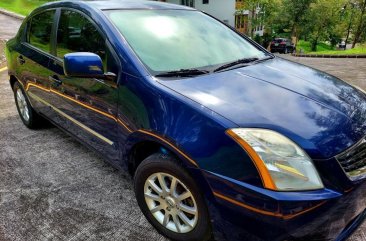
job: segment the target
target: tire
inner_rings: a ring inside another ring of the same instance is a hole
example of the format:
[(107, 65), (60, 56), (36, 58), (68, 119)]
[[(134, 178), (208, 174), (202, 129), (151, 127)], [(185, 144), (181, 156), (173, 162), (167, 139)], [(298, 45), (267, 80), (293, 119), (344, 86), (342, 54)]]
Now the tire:
[(19, 82), (15, 82), (13, 89), (16, 106), (17, 107), (18, 113), (24, 125), (31, 129), (35, 129), (39, 127), (44, 121), (42, 117), (37, 114), (31, 106), (28, 98)]
[[(206, 204), (204, 199), (193, 179), (178, 161), (174, 158), (167, 155), (156, 153), (145, 159), (137, 168), (134, 178), (134, 188), (137, 201), (143, 213), (149, 222), (156, 228), (158, 232), (172, 240), (183, 241), (206, 241), (211, 239), (211, 228), (209, 216)], [(166, 194), (163, 193), (162, 182), (166, 184)], [(182, 194), (186, 194), (187, 198), (178, 199)], [(190, 209), (190, 211), (195, 210), (195, 214), (191, 214), (185, 211)], [(177, 183), (175, 189), (171, 186), (173, 182)], [(185, 217), (186, 222), (182, 221)]]

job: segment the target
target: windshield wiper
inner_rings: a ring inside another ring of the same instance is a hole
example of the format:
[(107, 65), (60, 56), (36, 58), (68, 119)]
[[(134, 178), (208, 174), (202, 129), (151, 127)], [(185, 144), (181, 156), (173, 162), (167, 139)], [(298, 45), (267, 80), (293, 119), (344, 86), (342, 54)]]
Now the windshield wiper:
[(231, 62), (227, 64), (225, 64), (221, 66), (214, 70), (214, 72), (216, 72), (233, 67), (239, 65), (246, 64), (259, 60), (259, 58), (254, 57), (252, 58), (245, 58), (237, 60), (238, 61)]
[(155, 77), (185, 77), (201, 75), (209, 73), (210, 72), (206, 70), (192, 69), (181, 69), (181, 70), (165, 72), (155, 75)]

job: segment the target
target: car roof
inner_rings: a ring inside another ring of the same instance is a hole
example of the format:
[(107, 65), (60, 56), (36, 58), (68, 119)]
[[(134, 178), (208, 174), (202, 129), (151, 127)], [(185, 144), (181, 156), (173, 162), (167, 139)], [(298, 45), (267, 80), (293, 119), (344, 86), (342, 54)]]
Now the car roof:
[(50, 7), (58, 7), (63, 5), (68, 4), (83, 6), (87, 5), (90, 7), (101, 10), (125, 9), (161, 9), (184, 10), (195, 10), (192, 8), (185, 6), (156, 1), (138, 0), (96, 0), (98, 1), (90, 0), (69, 0), (67, 1), (61, 1), (51, 2), (44, 5)]

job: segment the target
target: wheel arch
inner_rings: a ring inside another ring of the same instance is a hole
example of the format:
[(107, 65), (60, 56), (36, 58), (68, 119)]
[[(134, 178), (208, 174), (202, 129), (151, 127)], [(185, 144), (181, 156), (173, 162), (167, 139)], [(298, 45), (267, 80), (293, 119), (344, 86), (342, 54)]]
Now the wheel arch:
[(10, 75), (10, 77), (9, 81), (12, 89), (14, 89), (14, 86), (16, 82), (19, 82), (17, 78), (13, 75)]
[(129, 172), (133, 175), (137, 168), (140, 163), (149, 156), (155, 153), (159, 152), (165, 154), (174, 156), (178, 161), (182, 163), (184, 167), (189, 168), (198, 168), (198, 164), (183, 151), (178, 148), (178, 145), (168, 138), (154, 132), (145, 130), (139, 130), (132, 134), (131, 134), (126, 142), (125, 157), (127, 164)]
[[(170, 140), (155, 133), (149, 131), (148, 135), (144, 129), (144, 132), (140, 130), (131, 134), (126, 142), (125, 156), (125, 160), (127, 160), (128, 166), (128, 170), (133, 177), (136, 170), (141, 162), (149, 156), (153, 154), (158, 152), (169, 155), (173, 156), (185, 168), (195, 181), (200, 191), (205, 194), (204, 197), (206, 203), (208, 207), (213, 207), (216, 199), (213, 194), (213, 191), (208, 181), (203, 173), (204, 172), (195, 161), (194, 165), (189, 159), (188, 161), (186, 157), (191, 158), (181, 150), (178, 149), (177, 145), (172, 144), (175, 143)], [(214, 216), (218, 215), (215, 209), (209, 208), (209, 215)], [(166, 141), (163, 141), (159, 138), (162, 138)]]

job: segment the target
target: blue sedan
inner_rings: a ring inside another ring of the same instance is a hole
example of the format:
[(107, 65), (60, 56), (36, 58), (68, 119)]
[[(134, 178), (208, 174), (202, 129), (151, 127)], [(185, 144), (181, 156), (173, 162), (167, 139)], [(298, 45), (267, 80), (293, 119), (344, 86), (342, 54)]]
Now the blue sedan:
[(251, 40), (207, 14), (188, 7), (156, 2), (127, 1), (63, 1), (46, 4), (32, 12), (24, 21), (16, 37), (7, 42), (6, 51), (10, 80), (20, 118), (28, 128), (38, 128), (46, 119), (103, 156), (111, 164), (130, 173), (134, 178), (134, 187), (138, 204), (149, 222), (162, 234), (173, 240), (316, 240), (344, 240), (362, 223), (366, 215), (366, 94), (361, 90), (325, 73), (276, 57)]

